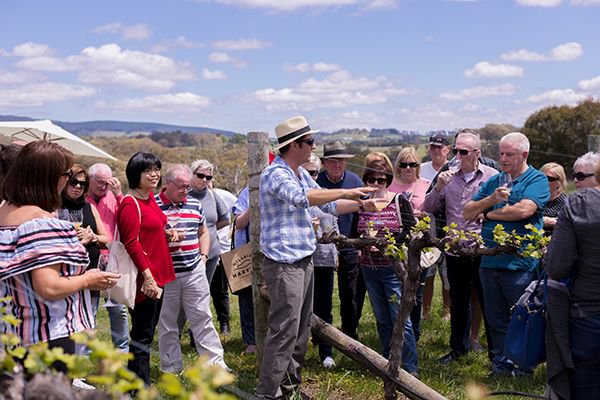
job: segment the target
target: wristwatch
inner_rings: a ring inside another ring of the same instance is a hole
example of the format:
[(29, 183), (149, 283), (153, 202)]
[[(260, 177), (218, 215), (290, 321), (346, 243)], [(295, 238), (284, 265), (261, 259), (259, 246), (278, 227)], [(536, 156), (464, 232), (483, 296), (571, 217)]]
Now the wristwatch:
[(200, 253), (200, 257), (205, 257), (205, 261), (207, 261), (209, 257), (208, 256), (208, 255), (204, 253)]
[(489, 209), (483, 212), (483, 219), (484, 221), (488, 221), (492, 220), (488, 217), (488, 213), (492, 211), (493, 211), (493, 209)]

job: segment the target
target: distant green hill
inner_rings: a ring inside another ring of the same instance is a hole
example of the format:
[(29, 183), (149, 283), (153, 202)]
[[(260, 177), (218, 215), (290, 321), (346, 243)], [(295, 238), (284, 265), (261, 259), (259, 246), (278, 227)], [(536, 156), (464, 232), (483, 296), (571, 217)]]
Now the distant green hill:
[[(86, 136), (90, 135), (99, 136), (117, 136), (131, 134), (149, 134), (155, 132), (172, 132), (177, 131), (194, 134), (201, 133), (207, 133), (218, 134), (229, 137), (233, 136), (237, 133), (229, 131), (205, 127), (195, 127), (146, 122), (107, 121), (66, 122), (53, 120), (54, 123), (71, 132), (79, 136)], [(33, 118), (21, 116), (4, 115), (0, 115), (0, 121), (34, 120)]]

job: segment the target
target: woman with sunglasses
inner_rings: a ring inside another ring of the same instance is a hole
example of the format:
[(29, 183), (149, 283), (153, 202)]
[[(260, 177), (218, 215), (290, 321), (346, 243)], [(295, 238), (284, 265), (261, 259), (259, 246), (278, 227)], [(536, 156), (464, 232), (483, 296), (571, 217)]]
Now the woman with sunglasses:
[(427, 190), (430, 184), (430, 181), (420, 177), (420, 164), (418, 155), (413, 147), (403, 147), (397, 155), (395, 162), (394, 179), (389, 187), (389, 191), (404, 194), (411, 204), (415, 213), (419, 215), (423, 208), (423, 204)]
[(559, 213), (562, 209), (565, 203), (567, 196), (564, 192), (566, 185), (566, 175), (563, 167), (557, 163), (551, 162), (543, 165), (540, 170), (547, 178), (550, 191), (550, 199), (544, 210), (544, 231), (549, 236), (551, 235), (555, 227)]
[(190, 196), (200, 200), (205, 216), (205, 223), (209, 231), (211, 244), (210, 249), (200, 249), (202, 258), (206, 263), (206, 275), (211, 287), (211, 294), (222, 334), (228, 335), (230, 331), (229, 323), (230, 319), (228, 290), (222, 291), (223, 280), (226, 280), (224, 269), (219, 263), (221, 251), (217, 231), (229, 224), (229, 211), (226, 205), (219, 195), (214, 192), (210, 187), (215, 169), (214, 165), (207, 160), (197, 160), (192, 163), (191, 167), (193, 174), (191, 182), (192, 188)]
[[(393, 178), (393, 168), (389, 159), (385, 155), (383, 160), (379, 157), (367, 156), (367, 160), (374, 160), (365, 166), (365, 170), (362, 178), (367, 187), (376, 188), (375, 197), (381, 201), (382, 205), (377, 207), (381, 211), (375, 212), (359, 211), (358, 232), (361, 236), (374, 236), (384, 238), (387, 232), (391, 232), (395, 236), (398, 244), (407, 238), (411, 227), (415, 225), (416, 221), (410, 204), (404, 196), (391, 192), (389, 188)], [(374, 248), (363, 250), (361, 254), (360, 262), (371, 305), (376, 318), (378, 334), (383, 350), (383, 356), (389, 358), (390, 344), (394, 326), (398, 315), (402, 289), (402, 284), (393, 270), (387, 257)], [(417, 374), (418, 366), (416, 342), (410, 318), (408, 318), (405, 325), (402, 359), (403, 368), (413, 374)], [(397, 211), (397, 204), (401, 206)]]
[(150, 352), (162, 304), (162, 287), (176, 278), (173, 264), (167, 242), (177, 240), (177, 234), (170, 230), (166, 230), (167, 218), (156, 203), (153, 193), (161, 182), (161, 161), (151, 153), (138, 152), (129, 159), (125, 170), (129, 188), (127, 195), (122, 198), (117, 214), (117, 226), (121, 241), (138, 270), (138, 282), (134, 309), (128, 309), (131, 317), (130, 350), (134, 357), (128, 362), (128, 368), (144, 380), (146, 385), (150, 385)]
[[(85, 167), (80, 164), (74, 164), (71, 168), (72, 176), (68, 181), (61, 193), (62, 209), (68, 213), (79, 212), (84, 216), (80, 226), (75, 226), (78, 238), (81, 244), (86, 248), (90, 262), (88, 268), (90, 269), (98, 267), (100, 255), (100, 248), (105, 248), (109, 241), (109, 237), (96, 208), (85, 200), (89, 184), (89, 179)], [(92, 295), (92, 299), (94, 307), (94, 315), (96, 315), (99, 303), (99, 292), (93, 290)]]
[(590, 187), (594, 187), (599, 184), (596, 179), (595, 172), (600, 165), (600, 153), (594, 152), (589, 152), (577, 158), (573, 166), (573, 174), (572, 176), (577, 190), (579, 190)]
[[(118, 274), (88, 268), (88, 257), (84, 247), (80, 243), (72, 224), (56, 218), (54, 212), (61, 204), (60, 194), (71, 177), (72, 153), (55, 143), (44, 141), (35, 141), (23, 147), (5, 177), (1, 195), (4, 200), (0, 210), (0, 299), (9, 296), (13, 299), (4, 303), (8, 313), (20, 320), (18, 325), (10, 328), (4, 323), (3, 330), (13, 330), (25, 347), (41, 342), (47, 342), (50, 348), (59, 347), (69, 354), (75, 353), (75, 343), (69, 338), (72, 334), (91, 329), (95, 326), (91, 303), (90, 290), (105, 290), (114, 286), (119, 278)], [(63, 363), (54, 366), (63, 372), (67, 369)]]

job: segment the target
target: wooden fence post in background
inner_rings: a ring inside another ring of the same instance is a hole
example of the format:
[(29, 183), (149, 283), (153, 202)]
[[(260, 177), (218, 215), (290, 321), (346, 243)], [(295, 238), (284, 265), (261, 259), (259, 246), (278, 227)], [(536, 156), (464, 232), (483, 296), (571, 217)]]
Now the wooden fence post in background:
[(588, 151), (599, 152), (600, 152), (600, 135), (588, 135)]
[(260, 233), (259, 187), (261, 171), (268, 165), (268, 133), (264, 132), (251, 132), (247, 134), (248, 152), (248, 169), (250, 201), (250, 209), (252, 254), (252, 268), (254, 316), (255, 331), (257, 351), (256, 355), (257, 369), (258, 374), (262, 360), (264, 342), (267, 330), (267, 324), (268, 304), (260, 292), (266, 287), (262, 273), (262, 262), (263, 256), (260, 250), (260, 242), (259, 244)]

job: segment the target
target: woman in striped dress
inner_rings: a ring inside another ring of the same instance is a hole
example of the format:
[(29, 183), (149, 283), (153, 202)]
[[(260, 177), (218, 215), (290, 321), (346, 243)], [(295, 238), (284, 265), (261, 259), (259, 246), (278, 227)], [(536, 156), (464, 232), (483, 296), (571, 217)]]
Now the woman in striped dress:
[(80, 244), (72, 224), (55, 218), (54, 212), (61, 204), (60, 193), (71, 176), (72, 154), (57, 144), (44, 141), (37, 141), (24, 146), (3, 182), (2, 197), (5, 201), (0, 207), (0, 297), (10, 296), (12, 300), (6, 302), (7, 312), (20, 320), (16, 327), (3, 326), (3, 331), (13, 331), (21, 340), (22, 345), (27, 346), (40, 342), (48, 342), (50, 347), (62, 347), (66, 353), (75, 353), (75, 344), (69, 337), (74, 333), (95, 328), (90, 298), (90, 290), (103, 290), (114, 286), (120, 276), (114, 273), (86, 269), (89, 262), (85, 248)]

